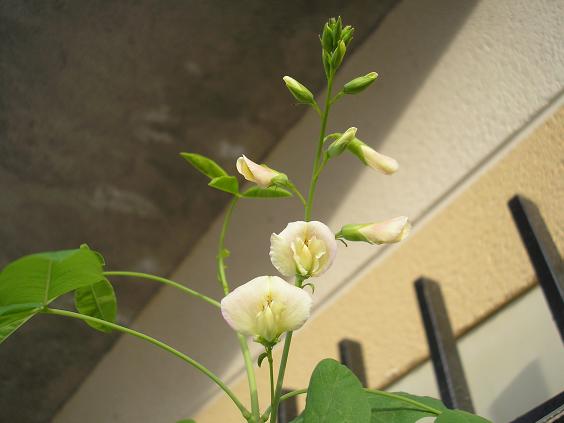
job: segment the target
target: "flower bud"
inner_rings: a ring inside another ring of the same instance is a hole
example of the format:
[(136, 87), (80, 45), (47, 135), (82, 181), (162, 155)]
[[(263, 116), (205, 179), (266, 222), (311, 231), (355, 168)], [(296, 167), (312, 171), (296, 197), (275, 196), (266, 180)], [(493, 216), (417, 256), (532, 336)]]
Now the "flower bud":
[(341, 64), (346, 52), (346, 47), (345, 43), (341, 40), (331, 56), (331, 65), (333, 69), (337, 69), (340, 65)]
[(238, 332), (248, 336), (254, 336), (256, 341), (271, 346), (277, 342), (282, 333), (295, 330), (301, 327), (309, 317), (313, 298), (305, 291), (288, 283), (278, 276), (260, 276), (235, 289), (221, 300), (221, 311), (224, 318), (231, 327)]
[(331, 52), (333, 49), (333, 34), (331, 29), (327, 23), (324, 25), (323, 32), (321, 38), (321, 43), (324, 51)]
[(377, 72), (370, 72), (364, 76), (358, 77), (345, 84), (342, 91), (346, 94), (355, 94), (359, 93), (365, 89), (375, 81), (378, 76)]
[(347, 148), (361, 160), (365, 164), (376, 170), (380, 171), (386, 174), (390, 174), (394, 173), (398, 170), (399, 166), (398, 162), (394, 159), (377, 152), (365, 144), (357, 138), (356, 138), (348, 143)]
[(351, 127), (344, 132), (337, 140), (332, 143), (327, 151), (327, 155), (331, 158), (341, 154), (345, 150), (347, 146), (356, 136), (357, 128)]
[(342, 31), (341, 38), (345, 44), (347, 47), (352, 39), (354, 28), (349, 25), (347, 25)]
[(270, 168), (265, 165), (260, 165), (254, 162), (243, 155), (237, 159), (236, 166), (239, 173), (247, 180), (255, 183), (262, 188), (266, 188), (273, 185), (282, 185), (289, 180), (286, 175)]
[(409, 233), (411, 226), (407, 217), (401, 216), (385, 221), (366, 224), (352, 224), (346, 225), (337, 233), (336, 237), (351, 241), (363, 241), (373, 244), (396, 243), (404, 239)]
[(272, 233), (271, 240), (270, 256), (273, 264), (281, 274), (289, 277), (299, 275), (306, 277), (316, 277), (321, 275), (331, 266), (336, 254), (337, 246), (334, 234), (325, 224), (315, 221), (306, 222), (302, 221), (290, 222), (280, 234)]
[(290, 92), (298, 102), (305, 104), (314, 104), (315, 102), (313, 95), (306, 87), (294, 79), (288, 76), (284, 76), (283, 79), (287, 87)]

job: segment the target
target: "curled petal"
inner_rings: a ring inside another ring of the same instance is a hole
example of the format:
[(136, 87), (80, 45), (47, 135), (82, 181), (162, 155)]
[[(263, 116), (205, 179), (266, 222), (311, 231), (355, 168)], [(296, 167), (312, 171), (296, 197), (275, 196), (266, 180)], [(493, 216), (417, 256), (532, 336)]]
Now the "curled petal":
[(249, 159), (243, 155), (237, 159), (236, 166), (239, 173), (247, 180), (255, 183), (262, 188), (269, 187), (272, 183), (273, 178), (281, 174), (278, 172), (265, 166), (260, 165)]

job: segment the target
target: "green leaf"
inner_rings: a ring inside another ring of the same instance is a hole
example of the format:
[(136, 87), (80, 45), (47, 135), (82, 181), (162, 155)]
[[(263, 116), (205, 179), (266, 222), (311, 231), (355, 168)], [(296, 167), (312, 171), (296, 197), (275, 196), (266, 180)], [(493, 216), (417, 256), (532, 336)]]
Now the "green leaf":
[(180, 153), (181, 156), (196, 169), (211, 179), (223, 176), (228, 176), (225, 170), (214, 161), (204, 156), (198, 154), (192, 153)]
[(79, 249), (35, 254), (23, 257), (7, 265), (0, 274), (0, 344), (14, 331), (57, 297), (78, 288), (90, 285), (104, 279), (102, 272), (103, 268), (98, 254), (84, 246)]
[(435, 421), (435, 423), (492, 423), (486, 419), (476, 415), (464, 411), (458, 410), (446, 410), (441, 413)]
[[(382, 396), (371, 392), (366, 393), (372, 412), (371, 423), (409, 423), (414, 422), (424, 417), (436, 417), (436, 414), (433, 413), (401, 400)], [(396, 392), (393, 394), (417, 401), (423, 404), (441, 411), (446, 410), (446, 406), (440, 401), (433, 398), (422, 396), (417, 396), (401, 392)]]
[(291, 423), (304, 423), (304, 420), (303, 413), (301, 414), (290, 422)]
[(239, 195), (239, 186), (237, 178), (233, 176), (220, 176), (212, 179), (208, 185), (219, 190), (227, 192), (235, 195)]
[(332, 359), (325, 359), (318, 364), (312, 374), (307, 394), (306, 407), (303, 413), (303, 423), (370, 423), (370, 408), (369, 403), (361, 384), (357, 377), (346, 367)]
[(253, 186), (244, 192), (243, 195), (246, 198), (282, 198), (291, 197), (292, 193), (282, 188), (276, 186), (265, 188), (261, 188), (257, 186)]
[(196, 423), (195, 420), (189, 419), (184, 419), (182, 420), (181, 420), (175, 423)]
[[(79, 288), (75, 290), (75, 306), (79, 313), (107, 321), (112, 323), (116, 323), (117, 307), (117, 303), (115, 294), (112, 286), (108, 280), (104, 279), (88, 286)], [(111, 330), (105, 326), (95, 322), (85, 321), (88, 325), (103, 332), (111, 332)]]

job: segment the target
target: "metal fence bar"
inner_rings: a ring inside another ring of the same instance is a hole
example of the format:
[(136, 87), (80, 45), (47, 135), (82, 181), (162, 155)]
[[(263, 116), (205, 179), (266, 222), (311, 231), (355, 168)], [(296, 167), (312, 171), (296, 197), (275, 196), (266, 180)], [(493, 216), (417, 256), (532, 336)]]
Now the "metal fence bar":
[[(278, 423), (288, 423), (292, 420), (298, 416), (297, 397), (293, 397), (284, 401), (279, 404), (278, 413)], [(282, 388), (282, 396), (293, 391), (288, 389)]]
[(537, 206), (530, 200), (520, 195), (516, 195), (508, 203), (512, 215), (535, 272), (560, 334), (562, 340), (564, 343), (564, 263)]
[(442, 400), (448, 408), (461, 409), (470, 412), (475, 412), (461, 361), (443, 297), (439, 284), (429, 279), (421, 277), (415, 283), (415, 288), (429, 347), (436, 378)]
[(358, 378), (364, 387), (367, 387), (367, 380), (362, 349), (361, 343), (350, 339), (343, 339), (338, 344), (340, 360), (342, 364), (348, 367)]
[(536, 407), (530, 411), (514, 420), (510, 423), (554, 423), (564, 421), (564, 391)]

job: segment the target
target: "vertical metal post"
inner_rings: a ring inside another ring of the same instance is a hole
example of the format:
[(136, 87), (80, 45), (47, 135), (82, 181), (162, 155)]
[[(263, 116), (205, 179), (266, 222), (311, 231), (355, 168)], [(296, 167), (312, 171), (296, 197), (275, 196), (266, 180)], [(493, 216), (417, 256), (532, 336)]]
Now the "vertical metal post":
[(556, 324), (563, 342), (564, 342), (564, 263), (537, 206), (530, 200), (520, 195), (516, 195), (508, 203), (511, 213), (536, 274), (537, 278)]
[[(278, 413), (278, 419), (279, 423), (288, 423), (292, 420), (298, 416), (297, 403), (297, 397), (293, 397), (284, 401), (279, 404)], [(282, 396), (293, 391), (284, 388), (282, 391)]]
[(338, 344), (341, 363), (349, 368), (358, 378), (364, 387), (367, 387), (367, 381), (361, 344), (359, 342), (349, 339), (343, 339)]
[(436, 378), (441, 397), (447, 407), (473, 412), (474, 410), (468, 386), (448, 315), (439, 284), (426, 278), (419, 278), (415, 283), (415, 288), (429, 347)]

